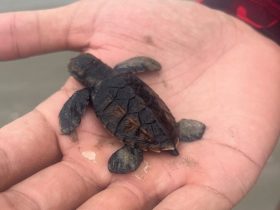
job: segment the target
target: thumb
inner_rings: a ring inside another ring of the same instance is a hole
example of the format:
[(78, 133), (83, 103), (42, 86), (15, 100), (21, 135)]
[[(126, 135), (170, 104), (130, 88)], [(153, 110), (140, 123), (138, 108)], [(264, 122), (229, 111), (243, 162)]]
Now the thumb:
[[(73, 24), (77, 25), (75, 21), (74, 21), (79, 12), (83, 10), (83, 5), (81, 1), (62, 7), (45, 10), (17, 12), (12, 12), (0, 14), (0, 39), (2, 43), (0, 47), (0, 60), (6, 60), (20, 58), (55, 51), (71, 49), (77, 49), (81, 48), (87, 44), (87, 39), (83, 35), (88, 37), (84, 31), (75, 29), (75, 33), (73, 31)], [(79, 39), (75, 38), (79, 36)]]

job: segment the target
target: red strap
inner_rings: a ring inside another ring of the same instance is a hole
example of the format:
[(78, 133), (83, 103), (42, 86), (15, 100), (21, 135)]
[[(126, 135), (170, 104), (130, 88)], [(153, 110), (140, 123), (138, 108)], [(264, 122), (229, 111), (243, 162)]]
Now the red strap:
[(196, 1), (204, 4), (210, 7), (221, 10), (239, 18), (252, 26), (261, 33), (270, 38), (280, 45), (280, 0), (196, 0)]
[[(223, 5), (222, 9), (229, 13), (238, 17), (249, 24), (257, 28), (265, 28), (270, 27), (280, 22), (280, 0), (230, 0), (232, 1), (226, 0), (197, 0), (197, 1), (205, 4), (211, 6), (215, 7), (219, 9), (219, 6)], [(229, 5), (225, 8), (225, 4)]]

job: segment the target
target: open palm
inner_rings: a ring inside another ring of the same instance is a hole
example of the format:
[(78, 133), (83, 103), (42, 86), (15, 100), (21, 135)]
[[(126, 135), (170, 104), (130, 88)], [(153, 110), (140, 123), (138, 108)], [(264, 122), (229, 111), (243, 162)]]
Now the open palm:
[(107, 168), (108, 159), (121, 145), (119, 141), (109, 135), (95, 116), (93, 110), (88, 109), (75, 135), (69, 136), (61, 135), (58, 120), (58, 114), (65, 101), (82, 86), (71, 77), (62, 88), (31, 112), (1, 129), (0, 134), (0, 206), (6, 209), (111, 209), (131, 210), (136, 209), (177, 209), (208, 209), (219, 210), (232, 208), (248, 191), (252, 187), (274, 147), (279, 133), (280, 113), (280, 75), (279, 48), (242, 23), (222, 13), (216, 12), (197, 4), (185, 1), (152, 0), (147, 1), (120, 0), (116, 1), (100, 0), (96, 1), (84, 0), (64, 7), (50, 10), (4, 14), (0, 15), (0, 40), (6, 40), (0, 47), (0, 59), (4, 60), (30, 56), (36, 54), (60, 50), (73, 50), (92, 53), (111, 66), (131, 57), (141, 55), (150, 56), (162, 64), (162, 71), (138, 75), (156, 91), (167, 104), (177, 120), (184, 118), (198, 119), (208, 125), (203, 140), (187, 144), (181, 143), (178, 148), (181, 156), (175, 157), (168, 154), (145, 153), (143, 162), (136, 172), (124, 175), (111, 174)]

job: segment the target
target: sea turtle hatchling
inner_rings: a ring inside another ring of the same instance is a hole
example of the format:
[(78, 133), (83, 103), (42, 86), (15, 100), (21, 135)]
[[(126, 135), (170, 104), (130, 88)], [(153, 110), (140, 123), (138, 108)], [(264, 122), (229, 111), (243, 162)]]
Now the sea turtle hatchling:
[(72, 95), (64, 105), (59, 115), (61, 130), (62, 134), (71, 134), (80, 123), (81, 118), (88, 104), (92, 106), (97, 116), (107, 129), (116, 137), (123, 142), (124, 146), (115, 152), (110, 158), (108, 164), (109, 171), (116, 173), (127, 173), (136, 170), (139, 166), (143, 159), (143, 151), (152, 151), (157, 152), (168, 150), (173, 155), (179, 155), (176, 146), (179, 140), (186, 141), (191, 141), (202, 138), (205, 128), (204, 124), (195, 120), (190, 120), (184, 119), (176, 123), (175, 119), (166, 105), (160, 97), (146, 84), (135, 75), (135, 73), (150, 71), (157, 71), (161, 69), (161, 65), (156, 61), (147, 57), (135, 57), (125, 61), (117, 65), (113, 69), (91, 54), (85, 53), (71, 59), (68, 67), (71, 75), (82, 84), (86, 87), (77, 91)]

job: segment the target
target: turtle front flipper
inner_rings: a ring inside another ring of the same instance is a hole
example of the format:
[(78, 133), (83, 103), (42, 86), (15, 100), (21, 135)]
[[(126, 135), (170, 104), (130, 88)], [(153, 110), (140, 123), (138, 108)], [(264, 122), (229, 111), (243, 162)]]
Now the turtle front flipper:
[(60, 123), (61, 131), (64, 134), (68, 134), (72, 133), (79, 124), (80, 124), (81, 118), (89, 102), (90, 95), (90, 91), (88, 88), (84, 88), (74, 93), (68, 100), (64, 105), (59, 114), (59, 119)]
[(206, 128), (205, 124), (204, 124), (201, 122), (195, 120), (189, 119), (181, 119), (177, 124), (179, 131), (179, 140), (182, 141), (186, 142), (190, 142), (201, 139), (203, 135)]
[(110, 172), (114, 173), (123, 174), (131, 172), (136, 170), (139, 166), (143, 160), (143, 152), (141, 149), (137, 148), (133, 148), (129, 146), (125, 145), (120, 149), (115, 152), (110, 158), (108, 164), (108, 168)]
[(149, 71), (158, 71), (161, 69), (161, 65), (155, 60), (151, 58), (143, 56), (137, 56), (139, 57), (134, 57), (125, 61), (120, 63), (113, 68), (117, 71), (115, 72), (121, 74), (126, 73), (139, 73)]

